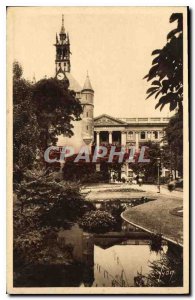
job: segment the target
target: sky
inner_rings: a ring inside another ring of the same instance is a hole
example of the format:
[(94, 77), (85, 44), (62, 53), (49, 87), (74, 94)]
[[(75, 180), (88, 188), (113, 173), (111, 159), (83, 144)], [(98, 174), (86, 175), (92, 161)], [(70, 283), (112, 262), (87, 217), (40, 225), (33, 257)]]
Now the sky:
[(165, 45), (168, 32), (175, 28), (176, 24), (170, 24), (169, 19), (171, 14), (177, 11), (177, 8), (171, 7), (166, 8), (160, 7), (153, 8), (123, 7), (118, 8), (106, 7), (93, 8), (87, 7), (41, 7), (37, 8), (29, 7), (21, 8), (8, 8), (8, 32), (11, 36), (11, 41), (8, 45), (12, 48), (13, 59), (18, 61), (22, 64), (24, 77), (31, 80), (34, 74), (37, 81), (45, 76), (50, 77), (55, 76), (55, 49), (54, 45), (56, 32), (59, 33), (61, 26), (61, 17), (64, 13), (65, 30), (69, 32), (71, 48), (71, 73), (79, 83), (83, 86), (87, 72), (88, 71), (93, 88), (95, 92), (94, 101), (94, 115), (108, 114), (114, 117), (166, 117), (170, 116), (168, 107), (161, 111), (154, 108), (157, 101), (153, 99), (146, 100), (146, 91), (149, 85), (143, 78), (148, 72), (151, 66), (152, 58), (151, 54), (153, 50), (161, 48)]

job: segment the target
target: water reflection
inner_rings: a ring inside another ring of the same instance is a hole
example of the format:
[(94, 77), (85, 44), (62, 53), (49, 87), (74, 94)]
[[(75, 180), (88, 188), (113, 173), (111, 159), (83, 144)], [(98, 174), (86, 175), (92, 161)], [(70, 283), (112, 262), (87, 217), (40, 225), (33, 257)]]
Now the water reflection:
[[(141, 240), (138, 245), (116, 245), (107, 249), (102, 249), (96, 245), (94, 248), (94, 260), (95, 264), (94, 273), (95, 280), (94, 281), (93, 286), (104, 286), (108, 287), (117, 286), (125, 286), (129, 287), (134, 286), (134, 279), (137, 275), (138, 272), (145, 274), (149, 273), (150, 270), (149, 263), (159, 259), (161, 254), (150, 251), (149, 245), (143, 245)], [(168, 247), (164, 246), (163, 252), (166, 253), (167, 248)]]
[[(138, 278), (147, 278), (151, 272), (151, 265), (157, 261), (159, 261), (170, 252), (167, 245), (163, 245), (160, 252), (151, 251), (150, 245), (150, 241), (148, 238), (144, 239), (135, 238), (129, 238), (129, 232), (131, 231), (131, 227), (122, 225), (126, 231), (118, 232), (116, 238), (114, 233), (108, 234), (103, 237), (97, 234), (95, 235), (84, 232), (78, 225), (74, 225), (70, 230), (62, 230), (59, 232), (58, 243), (61, 245), (67, 245), (72, 246), (72, 257), (80, 266), (79, 273), (80, 271), (80, 281), (79, 286), (107, 287), (122, 286), (131, 287), (139, 285)], [(124, 237), (124, 232), (128, 232), (128, 237)], [(75, 286), (74, 281), (71, 286)]]

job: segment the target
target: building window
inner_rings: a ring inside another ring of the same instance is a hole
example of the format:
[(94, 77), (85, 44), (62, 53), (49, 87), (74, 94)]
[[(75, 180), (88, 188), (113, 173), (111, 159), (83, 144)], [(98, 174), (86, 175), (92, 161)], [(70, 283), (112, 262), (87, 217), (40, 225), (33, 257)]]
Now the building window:
[(140, 136), (142, 140), (146, 139), (146, 134), (143, 130), (140, 135)]
[(87, 118), (88, 116), (88, 111), (86, 114)]
[(86, 126), (87, 130), (88, 132), (88, 126)]
[(128, 133), (128, 138), (131, 140), (133, 140), (133, 132), (131, 131), (129, 132)]
[(158, 139), (158, 132), (156, 131), (154, 131), (153, 134), (154, 139)]

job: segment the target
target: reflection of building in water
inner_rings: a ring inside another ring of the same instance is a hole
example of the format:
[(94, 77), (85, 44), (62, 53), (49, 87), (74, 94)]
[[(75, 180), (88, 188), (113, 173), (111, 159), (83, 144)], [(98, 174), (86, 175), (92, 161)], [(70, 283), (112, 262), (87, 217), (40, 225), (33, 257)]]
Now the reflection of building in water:
[(138, 271), (146, 274), (150, 271), (149, 263), (160, 258), (160, 254), (156, 254), (155, 252), (150, 252), (150, 249), (148, 245), (116, 245), (104, 250), (99, 247), (95, 246), (94, 251), (94, 259), (95, 263), (94, 268), (94, 275), (95, 279), (93, 285), (95, 287), (112, 287), (123, 286), (125, 287), (134, 286), (134, 278), (137, 274)]

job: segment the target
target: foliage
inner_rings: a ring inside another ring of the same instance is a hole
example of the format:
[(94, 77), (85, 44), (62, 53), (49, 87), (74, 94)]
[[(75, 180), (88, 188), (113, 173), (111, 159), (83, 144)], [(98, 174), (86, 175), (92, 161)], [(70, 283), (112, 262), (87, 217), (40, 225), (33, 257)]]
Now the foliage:
[(32, 84), (21, 77), (22, 75), (22, 68), (18, 62), (15, 62), (13, 65), (13, 121), (13, 151), (14, 173), (14, 183), (20, 182), (23, 176), (23, 171), (31, 168), (36, 157), (36, 151), (38, 147), (40, 133), (35, 112), (34, 111), (32, 103)]
[(168, 143), (170, 153), (171, 157), (171, 169), (178, 170), (181, 176), (183, 173), (183, 115), (178, 112), (170, 119), (169, 123), (165, 129), (166, 139)]
[(170, 192), (174, 190), (175, 188), (175, 183), (173, 182), (169, 182), (171, 183), (168, 183), (167, 187), (168, 185), (168, 189)]
[(83, 229), (90, 232), (101, 233), (107, 232), (112, 230), (114, 229), (116, 225), (116, 221), (112, 215), (106, 211), (96, 210), (97, 211), (92, 211), (88, 212), (84, 215), (82, 219), (80, 219), (79, 224)]
[(173, 30), (167, 35), (167, 42), (165, 46), (161, 49), (154, 50), (151, 55), (155, 56), (152, 62), (152, 66), (148, 74), (143, 78), (147, 78), (147, 81), (152, 81), (151, 86), (147, 91), (147, 99), (154, 95), (158, 102), (155, 107), (156, 108), (160, 107), (161, 111), (165, 105), (169, 104), (170, 110), (171, 112), (177, 108), (182, 112), (183, 104), (182, 106), (183, 98), (183, 15), (180, 13), (175, 13), (171, 15), (170, 20), (171, 23), (177, 20), (177, 27)]
[(151, 251), (155, 251), (157, 253), (163, 250), (162, 245), (162, 235), (160, 234), (151, 234), (150, 243), (150, 249)]
[(183, 263), (182, 252), (179, 248), (174, 251), (173, 251), (169, 249), (171, 246), (169, 245), (168, 251), (167, 250), (166, 254), (162, 252), (160, 254), (160, 259), (150, 262), (150, 270), (148, 274), (144, 275), (142, 273), (138, 273), (138, 276), (134, 277), (136, 286), (155, 287), (182, 287), (183, 285)]
[(105, 210), (111, 214), (114, 219), (116, 223), (116, 225), (114, 227), (115, 230), (120, 231), (123, 220), (121, 217), (121, 213), (126, 209), (126, 206), (120, 202), (122, 201), (120, 200), (114, 200), (116, 201), (111, 200), (110, 202), (107, 202), (102, 205)]
[(33, 263), (48, 260), (52, 253), (52, 240), (56, 242), (57, 231), (59, 227), (67, 228), (70, 222), (75, 221), (91, 208), (90, 204), (84, 201), (80, 193), (78, 185), (60, 181), (60, 180), (57, 174), (49, 173), (47, 175), (47, 171), (30, 170), (24, 174), (24, 178), (21, 182), (17, 194), (17, 200), (14, 206), (14, 251), (16, 264), (21, 260), (25, 263)]
[[(108, 168), (103, 170), (101, 165), (101, 171), (96, 171), (96, 164), (91, 162), (87, 162), (81, 161), (77, 163), (74, 163), (75, 155), (71, 158), (67, 159), (64, 165), (63, 170), (63, 176), (64, 180), (74, 181), (78, 181), (81, 183), (92, 183), (107, 182), (109, 181), (109, 177)], [(102, 162), (101, 164), (102, 166), (106, 163)]]
[(75, 156), (72, 156), (74, 157), (68, 159), (65, 163), (63, 169), (63, 176), (64, 180), (77, 181), (83, 182), (86, 180), (86, 176), (89, 179), (95, 172), (95, 164), (90, 162), (88, 163), (82, 161), (77, 163), (74, 163)]
[(133, 171), (134, 173), (138, 175), (139, 173), (144, 174), (144, 180), (147, 181), (148, 179), (149, 178), (155, 180), (157, 179), (158, 170), (157, 163), (157, 158), (159, 158), (161, 157), (163, 161), (163, 156), (165, 155), (165, 151), (161, 151), (160, 146), (159, 144), (155, 143), (149, 141), (144, 143), (144, 146), (146, 146), (145, 156), (144, 158), (150, 159), (150, 162), (148, 162), (142, 163), (144, 162), (139, 163), (139, 162), (135, 160), (135, 163), (130, 163), (130, 167)]
[(21, 66), (18, 62), (14, 62), (13, 67), (13, 148), (14, 170), (14, 183), (18, 183), (22, 180), (24, 172), (32, 167), (37, 158), (39, 159), (43, 157), (43, 151), (50, 145), (55, 145), (58, 139), (58, 135), (63, 134), (67, 136), (73, 136), (72, 127), (74, 126), (70, 123), (74, 120), (79, 120), (82, 109), (79, 99), (77, 101), (75, 92), (68, 89), (68, 85), (66, 81), (59, 82), (58, 80), (52, 78), (48, 79), (43, 79), (34, 84), (22, 78), (23, 71)]
[(32, 100), (35, 106), (38, 123), (41, 129), (40, 138), (43, 143), (42, 147), (47, 147), (52, 144), (55, 145), (57, 141), (57, 136), (61, 134), (71, 137), (73, 134), (73, 126), (71, 122), (75, 120), (80, 120), (80, 115), (82, 112), (82, 108), (79, 100), (76, 99), (76, 93), (73, 91), (68, 89), (68, 85), (66, 81), (59, 81), (53, 77), (49, 79), (43, 79), (37, 82), (34, 87), (33, 90)]
[(173, 255), (175, 256), (173, 257), (167, 254), (163, 254), (160, 260), (155, 261), (150, 265), (151, 269), (151, 271), (149, 274), (148, 278), (149, 280), (152, 284), (152, 286), (163, 287), (175, 287), (182, 286), (183, 284), (183, 261), (181, 257)]

